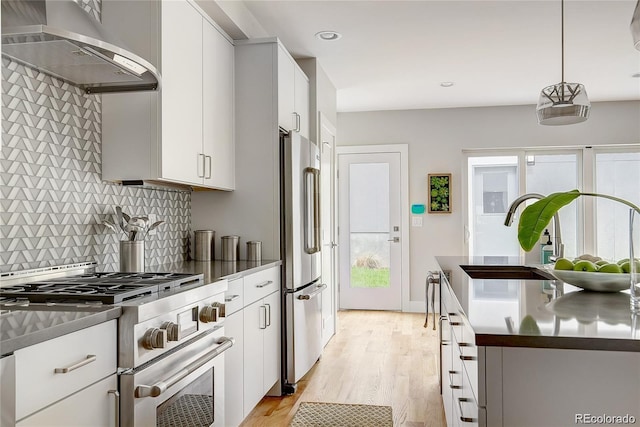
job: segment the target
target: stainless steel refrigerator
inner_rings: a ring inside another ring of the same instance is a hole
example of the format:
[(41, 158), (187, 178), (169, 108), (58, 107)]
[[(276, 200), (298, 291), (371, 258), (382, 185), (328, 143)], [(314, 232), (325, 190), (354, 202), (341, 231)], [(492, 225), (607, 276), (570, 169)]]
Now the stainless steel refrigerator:
[(284, 393), (293, 393), (297, 382), (305, 375), (318, 359), (322, 353), (321, 308), (321, 291), (327, 287), (321, 281), (321, 258), (320, 211), (320, 151), (314, 143), (294, 132), (280, 135), (281, 155), (281, 249), (284, 282), (283, 293), (283, 313), (285, 320), (283, 324), (282, 372)]

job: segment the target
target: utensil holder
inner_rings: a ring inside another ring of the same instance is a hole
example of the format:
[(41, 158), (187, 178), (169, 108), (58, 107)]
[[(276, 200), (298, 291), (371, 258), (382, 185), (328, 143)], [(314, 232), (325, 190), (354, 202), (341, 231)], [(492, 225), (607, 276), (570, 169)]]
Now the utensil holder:
[(139, 241), (120, 241), (120, 272), (144, 272), (145, 266), (145, 251), (144, 240)]
[(215, 231), (211, 230), (197, 230), (194, 232), (195, 238), (194, 237), (195, 242), (194, 259), (197, 261), (210, 261), (214, 259), (214, 245)]
[(222, 261), (238, 261), (240, 257), (239, 256), (239, 236), (231, 235), (233, 236), (225, 236), (221, 237), (222, 247)]

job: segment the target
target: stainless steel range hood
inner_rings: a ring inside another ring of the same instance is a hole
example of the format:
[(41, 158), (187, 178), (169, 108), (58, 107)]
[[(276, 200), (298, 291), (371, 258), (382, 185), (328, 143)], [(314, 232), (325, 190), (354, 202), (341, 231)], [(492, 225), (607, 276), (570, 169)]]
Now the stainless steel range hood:
[(113, 36), (94, 18), (73, 0), (2, 0), (2, 55), (45, 73), (61, 79), (82, 89), (87, 93), (123, 92), (153, 90), (160, 89), (160, 75), (154, 66), (144, 59), (122, 47), (121, 43)]

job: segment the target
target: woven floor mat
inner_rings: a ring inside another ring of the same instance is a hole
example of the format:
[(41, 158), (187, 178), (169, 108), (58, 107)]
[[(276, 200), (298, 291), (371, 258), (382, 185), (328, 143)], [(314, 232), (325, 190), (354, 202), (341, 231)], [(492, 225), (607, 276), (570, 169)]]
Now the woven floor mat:
[(320, 403), (314, 402), (302, 402), (299, 407), (289, 427), (393, 427), (392, 408), (389, 406), (381, 406), (354, 404)]

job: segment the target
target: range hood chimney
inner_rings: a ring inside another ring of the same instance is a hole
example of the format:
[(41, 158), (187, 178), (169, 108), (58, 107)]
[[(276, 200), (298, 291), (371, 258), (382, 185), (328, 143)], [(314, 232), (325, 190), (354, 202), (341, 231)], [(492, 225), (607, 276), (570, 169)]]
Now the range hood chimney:
[(129, 51), (94, 18), (73, 0), (1, 0), (2, 28), (2, 55), (47, 74), (54, 76), (82, 89), (88, 94), (114, 92), (146, 91), (160, 89), (160, 75), (154, 66), (144, 59)]

